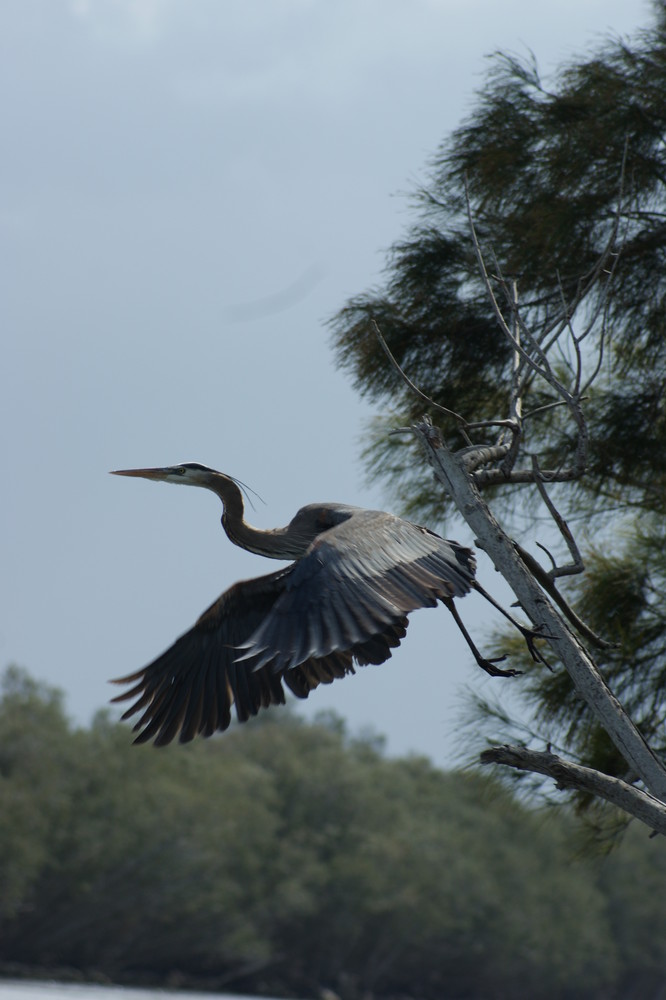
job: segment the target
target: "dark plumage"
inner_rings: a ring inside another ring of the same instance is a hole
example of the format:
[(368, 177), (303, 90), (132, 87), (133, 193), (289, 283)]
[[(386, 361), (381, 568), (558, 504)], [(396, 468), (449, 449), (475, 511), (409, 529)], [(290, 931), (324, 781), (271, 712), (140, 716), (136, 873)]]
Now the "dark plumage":
[(122, 718), (141, 713), (135, 728), (138, 742), (170, 743), (177, 735), (181, 742), (229, 727), (232, 704), (241, 723), (264, 707), (285, 702), (283, 683), (300, 699), (319, 685), (354, 672), (354, 664), (383, 663), (405, 635), (410, 611), (443, 602), (452, 610), (452, 598), (465, 596), (475, 584), (475, 558), (471, 550), (388, 513), (337, 504), (310, 505), (301, 509), (287, 527), (265, 532), (244, 522), (242, 493), (232, 478), (199, 465), (188, 464), (164, 469), (129, 470), (116, 473), (204, 487), (215, 491), (224, 504), (222, 523), (232, 542), (270, 557), (296, 560), (277, 572), (235, 584), (202, 614), (194, 626), (151, 664), (115, 682), (134, 685), (113, 701), (136, 699)]

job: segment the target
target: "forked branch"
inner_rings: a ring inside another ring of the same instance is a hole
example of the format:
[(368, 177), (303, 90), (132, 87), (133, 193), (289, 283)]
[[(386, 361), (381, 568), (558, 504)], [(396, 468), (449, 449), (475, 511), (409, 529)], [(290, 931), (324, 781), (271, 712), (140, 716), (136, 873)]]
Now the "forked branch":
[[(572, 562), (564, 566), (557, 566), (551, 556), (552, 567), (548, 574), (553, 579), (558, 577), (578, 574), (584, 572), (584, 564), (579, 550), (573, 535), (566, 521), (551, 499), (546, 489), (543, 477), (540, 470), (537, 457), (532, 455), (532, 467), (535, 474), (535, 483), (544, 503), (557, 527), (565, 541), (570, 553)], [(544, 546), (539, 546), (546, 551)]]
[(608, 687), (591, 657), (555, 610), (516, 549), (515, 543), (507, 536), (485, 503), (459, 458), (450, 451), (430, 422), (426, 420), (414, 426), (414, 432), (422, 442), (436, 477), (450, 496), (476, 538), (512, 589), (519, 603), (535, 628), (540, 629), (543, 636), (568, 672), (579, 694), (604, 728), (621, 755), (652, 795), (666, 803), (666, 768), (655, 755), (618, 700)]

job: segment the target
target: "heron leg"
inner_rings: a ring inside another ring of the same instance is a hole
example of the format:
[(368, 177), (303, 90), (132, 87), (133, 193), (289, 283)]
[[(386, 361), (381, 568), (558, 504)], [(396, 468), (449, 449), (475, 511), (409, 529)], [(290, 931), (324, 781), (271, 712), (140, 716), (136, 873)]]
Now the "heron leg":
[(507, 669), (503, 669), (496, 666), (497, 663), (502, 662), (506, 659), (506, 654), (498, 658), (488, 659), (483, 657), (474, 643), (459, 615), (452, 598), (447, 598), (442, 601), (452, 615), (458, 627), (466, 641), (478, 665), (491, 676), (496, 676), (511, 677), (519, 675), (521, 671), (511, 668)]
[(541, 663), (551, 669), (547, 661), (535, 644), (535, 638), (549, 638), (542, 631), (542, 626), (533, 627), (529, 627), (522, 624), (516, 619), (498, 602), (475, 580), (471, 586), (507, 619), (511, 622), (514, 627), (519, 631), (524, 638), (529, 652), (534, 662)]

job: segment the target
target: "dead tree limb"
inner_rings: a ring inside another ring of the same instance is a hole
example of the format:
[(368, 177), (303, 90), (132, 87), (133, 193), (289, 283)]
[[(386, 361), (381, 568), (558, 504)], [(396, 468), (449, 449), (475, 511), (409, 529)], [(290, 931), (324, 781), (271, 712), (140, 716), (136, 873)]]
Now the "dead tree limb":
[(666, 834), (666, 805), (652, 795), (620, 779), (564, 759), (549, 751), (534, 751), (522, 746), (504, 745), (488, 749), (480, 754), (481, 764), (499, 764), (521, 770), (544, 775), (553, 778), (558, 789), (573, 789), (596, 796), (631, 814), (660, 834)]
[(498, 523), (465, 469), (463, 461), (448, 448), (430, 422), (425, 420), (412, 428), (422, 442), (437, 479), (452, 498), (459, 512), (468, 524), (479, 544), (486, 552), (509, 585), (535, 628), (541, 629), (547, 641), (570, 675), (577, 690), (606, 731), (620, 753), (653, 796), (666, 803), (666, 769), (650, 748), (604, 680), (592, 658), (549, 602), (544, 592), (529, 572), (511, 540)]

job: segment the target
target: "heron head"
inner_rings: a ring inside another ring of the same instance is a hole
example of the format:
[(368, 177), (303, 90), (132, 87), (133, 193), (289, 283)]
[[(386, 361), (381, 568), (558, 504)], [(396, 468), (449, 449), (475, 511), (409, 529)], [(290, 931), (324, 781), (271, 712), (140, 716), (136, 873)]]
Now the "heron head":
[(198, 463), (184, 463), (178, 466), (155, 468), (148, 468), (125, 470), (115, 470), (110, 474), (143, 478), (158, 481), (205, 487), (210, 487), (212, 478), (220, 475), (213, 470)]

